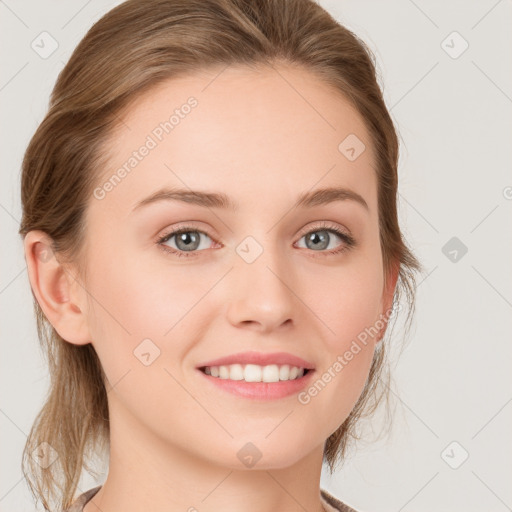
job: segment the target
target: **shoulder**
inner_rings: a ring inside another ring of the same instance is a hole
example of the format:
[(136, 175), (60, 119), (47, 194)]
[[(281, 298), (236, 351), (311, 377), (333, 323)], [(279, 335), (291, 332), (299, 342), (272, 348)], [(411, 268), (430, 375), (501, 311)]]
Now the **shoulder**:
[(326, 509), (326, 512), (359, 512), (346, 504), (342, 502), (324, 489), (319, 490), (321, 493), (322, 503)]
[(92, 488), (78, 496), (71, 506), (61, 512), (82, 512), (85, 505), (100, 489), (103, 486), (99, 485), (99, 486)]

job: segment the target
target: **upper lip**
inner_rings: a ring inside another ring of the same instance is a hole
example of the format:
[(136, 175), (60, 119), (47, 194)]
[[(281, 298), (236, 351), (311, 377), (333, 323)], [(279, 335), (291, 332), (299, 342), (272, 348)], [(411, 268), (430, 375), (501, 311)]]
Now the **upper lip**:
[(299, 357), (289, 353), (284, 352), (266, 353), (262, 353), (254, 351), (250, 351), (248, 352), (238, 353), (199, 364), (196, 368), (236, 364), (254, 364), (264, 366), (273, 364), (280, 365), (288, 365), (306, 369), (314, 369), (314, 365), (311, 363)]

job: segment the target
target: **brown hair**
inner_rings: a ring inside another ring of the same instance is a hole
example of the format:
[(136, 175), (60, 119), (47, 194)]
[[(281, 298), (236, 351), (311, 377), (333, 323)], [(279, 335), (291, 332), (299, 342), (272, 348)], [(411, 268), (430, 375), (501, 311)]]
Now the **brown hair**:
[[(54, 255), (79, 263), (84, 231), (84, 215), (107, 154), (105, 142), (119, 123), (119, 114), (134, 100), (160, 82), (214, 65), (244, 64), (248, 66), (272, 65), (281, 61), (307, 69), (342, 93), (358, 111), (370, 133), (377, 175), (380, 237), (385, 277), (393, 266), (400, 265), (394, 303), (406, 292), (409, 321), (413, 312), (415, 289), (414, 272), (423, 268), (404, 242), (397, 219), (398, 139), (376, 78), (375, 58), (363, 41), (336, 21), (328, 12), (311, 0), (128, 0), (111, 10), (90, 28), (59, 75), (52, 93), (48, 112), (29, 143), (22, 164), (21, 192), (23, 215), (19, 232), (23, 236), (32, 230), (42, 230), (52, 238)], [(46, 318), (34, 297), (34, 305), (41, 346), (48, 360), (51, 383), (47, 398), (32, 427), (24, 450), (22, 469), (31, 491), (48, 511), (54, 502), (57, 507), (66, 508), (71, 504), (83, 469), (91, 472), (90, 462), (99, 449), (108, 445), (109, 425), (107, 394), (102, 367), (92, 344), (77, 346), (62, 339)], [(385, 371), (386, 344), (383, 339), (377, 346), (365, 388), (348, 418), (325, 442), (324, 458), (332, 473), (337, 462), (342, 461), (349, 439), (357, 438), (355, 427), (357, 420), (373, 412), (387, 392), (389, 376)], [(45, 441), (60, 455), (47, 469), (35, 463), (31, 453)]]

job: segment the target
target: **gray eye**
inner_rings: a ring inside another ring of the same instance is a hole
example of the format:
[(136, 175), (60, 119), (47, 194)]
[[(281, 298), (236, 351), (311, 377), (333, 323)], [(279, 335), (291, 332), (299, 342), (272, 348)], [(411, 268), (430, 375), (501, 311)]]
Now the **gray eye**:
[[(209, 248), (211, 244), (211, 239), (207, 234), (197, 230), (184, 230), (170, 233), (162, 243), (176, 250), (186, 252), (191, 252), (196, 250)], [(201, 236), (202, 236), (207, 240), (202, 243)]]
[(329, 244), (330, 236), (329, 232), (325, 230), (315, 231), (305, 235), (306, 242), (306, 246), (310, 249), (319, 249), (321, 250), (326, 249)]
[(175, 235), (176, 239), (176, 244), (178, 249), (186, 251), (192, 250), (196, 250), (199, 246), (200, 238), (199, 233), (190, 231), (188, 232), (182, 233)]

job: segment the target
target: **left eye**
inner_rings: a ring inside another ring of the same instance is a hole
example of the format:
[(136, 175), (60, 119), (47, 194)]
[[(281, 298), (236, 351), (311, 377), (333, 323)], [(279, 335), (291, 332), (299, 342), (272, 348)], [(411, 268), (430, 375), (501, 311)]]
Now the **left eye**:
[(335, 248), (330, 247), (332, 249), (325, 252), (330, 253), (338, 253), (354, 245), (352, 237), (334, 228), (327, 229), (323, 228), (311, 231), (301, 237), (301, 239), (305, 239), (306, 248), (315, 250), (323, 250), (327, 249), (331, 242), (337, 238), (342, 240), (341, 247)]

